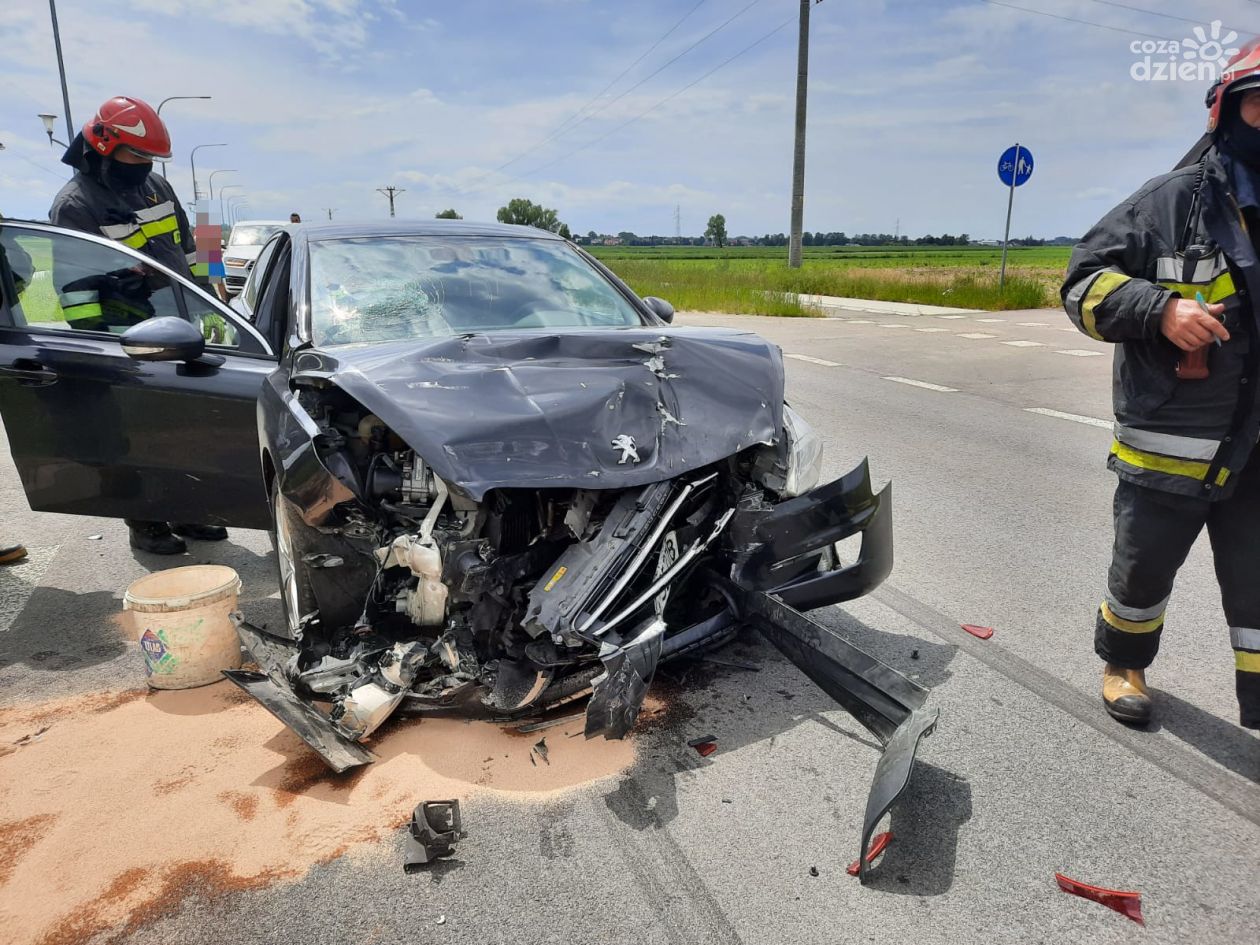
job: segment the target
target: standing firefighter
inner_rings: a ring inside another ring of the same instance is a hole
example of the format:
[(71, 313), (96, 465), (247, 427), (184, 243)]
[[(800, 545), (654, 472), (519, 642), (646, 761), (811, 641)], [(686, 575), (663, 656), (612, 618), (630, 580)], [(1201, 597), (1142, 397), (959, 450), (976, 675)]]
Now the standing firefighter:
[[(132, 247), (179, 274), (204, 281), (209, 264), (198, 265), (193, 233), (171, 185), (153, 171), (153, 160), (171, 157), (170, 133), (156, 112), (142, 100), (119, 96), (104, 103), (73, 140), (61, 160), (77, 171), (57, 195), (50, 210), (50, 221), (56, 225), (106, 237)], [(68, 324), (90, 328), (106, 306), (130, 306), (137, 321), (146, 317), (142, 274), (134, 273), (126, 286), (85, 286), (73, 292), (63, 292), (62, 307)], [(179, 536), (208, 541), (226, 540), (227, 532), (222, 527), (187, 524), (171, 526), (164, 522), (128, 521), (132, 547), (156, 554), (182, 554), (187, 548)]]
[(1234, 652), (1241, 725), (1260, 730), (1260, 409), (1260, 258), (1256, 241), (1260, 238), (1260, 40), (1247, 46), (1208, 93), (1210, 145), (1199, 160), (1149, 182), (1092, 229), (1074, 251), (1062, 293), (1066, 310), (1079, 331), (1115, 345), (1113, 391), (1116, 420), (1109, 466), (1120, 477), (1114, 501), (1115, 540), (1106, 593), (1096, 621), (1095, 650), (1104, 661), (1103, 698), (1108, 712), (1121, 722), (1145, 723), (1153, 711), (1144, 672), (1156, 655), (1175, 576), (1204, 525), (1209, 534)]

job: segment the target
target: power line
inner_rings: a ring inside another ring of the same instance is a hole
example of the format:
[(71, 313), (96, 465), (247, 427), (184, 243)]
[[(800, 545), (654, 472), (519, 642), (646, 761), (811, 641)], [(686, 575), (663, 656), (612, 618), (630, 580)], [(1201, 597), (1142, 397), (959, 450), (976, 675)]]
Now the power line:
[[(718, 26), (687, 47), (655, 70), (579, 121), (566, 129), (564, 133), (573, 131), (610, 107), (660, 73), (729, 25), (762, 0), (752, 0), (748, 4)], [(477, 184), (506, 167), (545, 142), (541, 143), (498, 167), (474, 181), (470, 186), (456, 192), (456, 196), (464, 196), (475, 191)], [(547, 141), (556, 136), (552, 134)]]
[[(700, 0), (693, 6), (643, 53), (600, 90), (596, 95), (570, 116), (546, 138), (539, 142), (531, 151), (535, 149), (561, 133), (565, 126), (610, 90), (621, 79), (655, 50), (704, 4), (708, 0)], [(524, 155), (528, 150), (495, 170), (501, 169)]]
[(795, 21), (795, 16), (785, 21), (721, 63), (636, 115), (602, 135), (552, 160), (501, 183), (506, 183), (532, 175), (546, 169), (595, 145), (622, 130), (689, 89), (763, 43)]
[(1022, 12), (1053, 18), (1059, 20), (1125, 34), (1139, 36), (1169, 42), (1173, 41), (1164, 36), (1108, 25), (1019, 6), (999, 0), (980, 0), (988, 4)]
[[(1200, 19), (1188, 18), (1132, 6), (1115, 0), (1090, 0), (1096, 3), (1146, 15), (1188, 23), (1198, 26), (1202, 26), (1204, 22)], [(1223, 29), (1235, 32), (1253, 32), (1255, 31), (1242, 30), (1222, 25)]]

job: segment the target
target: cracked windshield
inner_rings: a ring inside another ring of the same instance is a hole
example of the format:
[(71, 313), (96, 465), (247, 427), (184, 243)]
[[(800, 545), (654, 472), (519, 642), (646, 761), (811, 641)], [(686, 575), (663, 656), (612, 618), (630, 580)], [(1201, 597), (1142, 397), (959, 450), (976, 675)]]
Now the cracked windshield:
[(542, 239), (430, 239), (410, 237), (350, 239), (313, 243), (311, 254), (312, 335), (316, 345), (335, 345), (422, 338), (471, 332), (572, 327), (628, 327), (643, 324), (634, 307), (576, 253), (562, 242)]

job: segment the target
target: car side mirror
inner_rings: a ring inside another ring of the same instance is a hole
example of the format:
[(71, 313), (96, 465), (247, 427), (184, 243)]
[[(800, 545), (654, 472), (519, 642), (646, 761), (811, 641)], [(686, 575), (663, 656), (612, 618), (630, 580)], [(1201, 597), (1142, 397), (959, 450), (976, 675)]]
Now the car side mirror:
[(667, 323), (672, 323), (675, 314), (675, 310), (671, 303), (659, 297), (650, 296), (643, 298), (643, 301), (661, 320)]
[(153, 361), (178, 361), (191, 362), (203, 356), (206, 341), (200, 329), (181, 318), (170, 316), (150, 318), (128, 329), (121, 337), (122, 348), (127, 355), (138, 360)]

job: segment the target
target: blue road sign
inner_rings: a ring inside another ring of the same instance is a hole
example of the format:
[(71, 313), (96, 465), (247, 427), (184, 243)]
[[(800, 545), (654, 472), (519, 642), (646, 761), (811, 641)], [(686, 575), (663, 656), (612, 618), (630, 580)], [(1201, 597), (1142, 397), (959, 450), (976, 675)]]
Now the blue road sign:
[(1023, 146), (1017, 145), (1006, 150), (1000, 158), (998, 166), (998, 173), (1002, 183), (1008, 187), (1013, 186), (1021, 186), (1031, 178), (1034, 167), (1034, 161), (1031, 152)]

